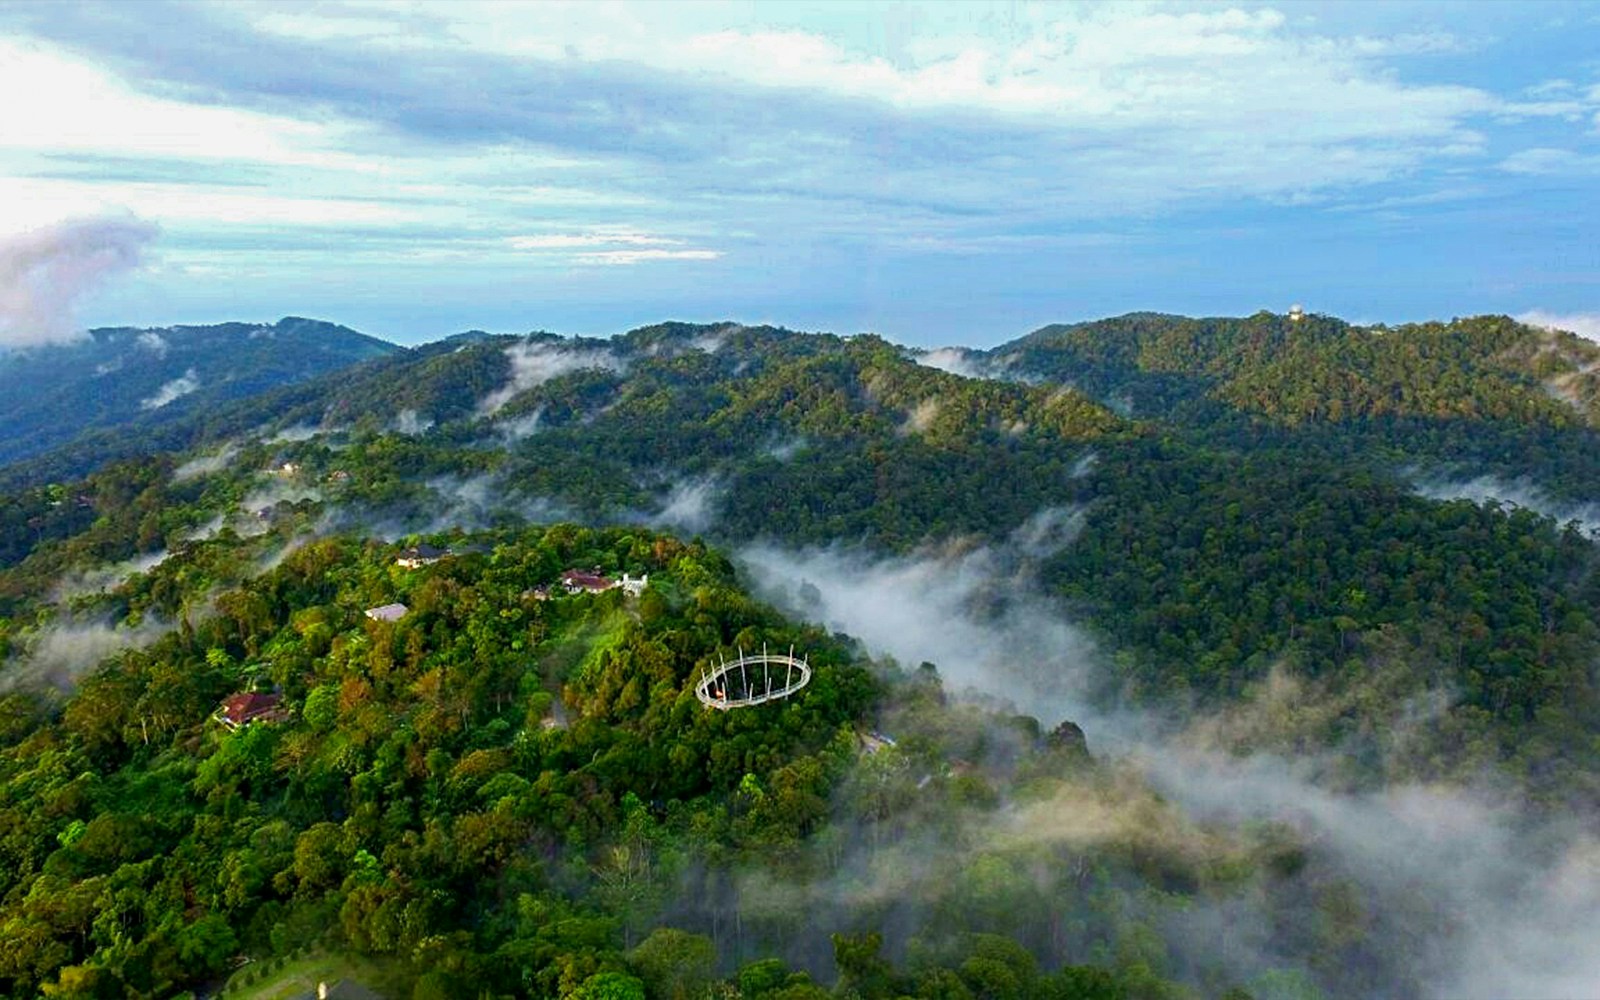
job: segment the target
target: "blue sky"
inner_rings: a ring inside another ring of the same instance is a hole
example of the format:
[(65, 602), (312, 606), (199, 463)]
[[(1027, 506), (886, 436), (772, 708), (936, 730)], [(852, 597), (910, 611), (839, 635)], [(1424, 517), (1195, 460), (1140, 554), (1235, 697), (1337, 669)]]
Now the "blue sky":
[(1359, 321), (1401, 321), (1495, 311), (1536, 317), (1600, 337), (1600, 4), (1095, 4), (458, 3), (0, 5), (0, 113), (0, 344), (84, 325), (318, 316), (407, 343), (473, 328), (604, 334), (663, 319), (770, 321), (805, 329), (880, 332), (902, 343), (991, 345), (1044, 324), (1143, 310), (1236, 315), (1294, 303)]

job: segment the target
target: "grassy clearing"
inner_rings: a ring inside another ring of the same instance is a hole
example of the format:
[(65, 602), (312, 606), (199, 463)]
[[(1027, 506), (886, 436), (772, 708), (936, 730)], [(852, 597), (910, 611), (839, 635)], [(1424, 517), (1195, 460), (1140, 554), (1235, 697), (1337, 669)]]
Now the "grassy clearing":
[(607, 615), (599, 622), (580, 621), (571, 626), (563, 633), (550, 639), (535, 651), (546, 685), (553, 690), (559, 690), (561, 684), (581, 677), (584, 671), (597, 661), (602, 652), (620, 644), (629, 616), (620, 610)]
[(380, 964), (362, 957), (322, 953), (290, 959), (279, 967), (275, 964), (278, 960), (250, 963), (235, 972), (219, 995), (219, 1000), (292, 1000), (299, 997), (314, 996), (319, 982), (326, 982), (331, 986), (340, 980), (349, 979), (358, 981), (373, 991), (389, 996), (399, 995), (390, 990), (390, 976)]

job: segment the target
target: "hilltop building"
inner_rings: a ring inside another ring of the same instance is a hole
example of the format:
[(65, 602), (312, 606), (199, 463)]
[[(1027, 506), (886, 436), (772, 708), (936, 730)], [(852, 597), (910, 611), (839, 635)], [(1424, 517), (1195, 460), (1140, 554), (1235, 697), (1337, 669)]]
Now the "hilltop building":
[(255, 722), (285, 722), (289, 717), (287, 710), (281, 707), (282, 696), (274, 693), (270, 694), (242, 692), (230, 696), (224, 700), (213, 718), (231, 730), (235, 730)]
[(375, 621), (394, 622), (400, 620), (408, 613), (409, 608), (402, 603), (393, 603), (365, 610), (365, 616)]
[(402, 550), (398, 555), (395, 561), (396, 565), (408, 569), (417, 569), (437, 562), (451, 554), (448, 550), (425, 544), (419, 544)]
[[(648, 585), (648, 574), (635, 578), (624, 572), (620, 580), (611, 579), (597, 571), (586, 571), (570, 569), (561, 574), (560, 583), (569, 594), (590, 593), (601, 593), (612, 589), (621, 588), (627, 596), (638, 597)], [(549, 596), (546, 589), (542, 595), (537, 589), (532, 595), (537, 599), (545, 599)]]
[(560, 581), (569, 594), (588, 593), (601, 593), (616, 586), (616, 582), (596, 571), (592, 572), (570, 569), (561, 574)]

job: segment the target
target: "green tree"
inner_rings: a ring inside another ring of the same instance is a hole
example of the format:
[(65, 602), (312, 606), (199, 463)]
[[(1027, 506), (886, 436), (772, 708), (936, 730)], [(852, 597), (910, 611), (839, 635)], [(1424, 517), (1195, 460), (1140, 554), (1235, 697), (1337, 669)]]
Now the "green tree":
[(655, 930), (628, 954), (630, 964), (643, 980), (652, 1000), (699, 1000), (708, 995), (715, 968), (716, 952), (711, 938), (671, 928), (662, 927)]
[(640, 979), (620, 972), (611, 971), (596, 974), (587, 978), (569, 995), (571, 1000), (646, 1000), (647, 996), (644, 983)]

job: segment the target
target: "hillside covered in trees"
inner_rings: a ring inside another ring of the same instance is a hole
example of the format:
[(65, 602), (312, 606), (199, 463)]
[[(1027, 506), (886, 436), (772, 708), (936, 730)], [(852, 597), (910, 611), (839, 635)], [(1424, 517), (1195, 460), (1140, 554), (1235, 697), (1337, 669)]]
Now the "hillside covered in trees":
[[(1460, 951), (1479, 929), (1454, 881), (1418, 882), (1409, 896), (1342, 838), (1335, 814), (1424, 789), (1488, 789), (1514, 807), (1503, 834), (1529, 846), (1524, 884), (1580, 847), (1565, 825), (1600, 808), (1598, 556), (1591, 523), (1560, 515), (1597, 502), (1593, 376), (1600, 348), (1494, 316), (1393, 329), (1353, 327), (1325, 317), (1200, 320), (1141, 314), (1038, 332), (988, 352), (921, 353), (881, 340), (722, 324), (661, 324), (609, 339), (464, 335), (166, 423), (156, 437), (45, 454), (8, 468), (0, 511), (1, 923), (9, 940), (0, 988), (23, 995), (152, 996), (233, 985), (308, 947), (365, 957), (393, 996), (1305, 997), (1463, 995)], [(810, 651), (817, 679), (790, 702), (724, 714), (699, 705), (692, 681), (717, 655), (765, 643)], [(1287, 763), (1297, 791), (1240, 818), (1236, 802), (1185, 802), (1190, 754)], [(643, 595), (541, 596), (570, 567), (651, 578)], [(276, 695), (284, 717), (232, 731), (212, 717), (229, 694)], [(1515, 484), (1539, 503), (1451, 498), (1450, 480)], [(454, 555), (417, 571), (394, 565), (401, 543), (426, 538)], [(955, 637), (922, 659), (893, 660), (917, 633)], [(880, 608), (901, 634), (850, 636)], [(81, 476), (69, 471), (136, 446), (153, 450)], [(396, 602), (408, 610), (392, 624), (363, 611)]]
[[(1058, 877), (1081, 885), (1069, 903), (1021, 873), (1069, 845), (995, 846), (975, 873), (921, 889), (922, 925), (914, 955), (898, 968), (881, 949), (872, 918), (912, 904), (913, 896), (840, 907), (836, 926), (815, 922), (799, 889), (861, 862), (859, 836), (870, 836), (874, 856), (935, 828), (951, 852), (986, 818), (1104, 780), (1078, 741), (1043, 736), (1037, 723), (949, 707), (931, 665), (912, 676), (866, 662), (844, 638), (790, 622), (742, 592), (726, 559), (703, 546), (635, 530), (560, 528), (444, 538), (458, 553), (420, 571), (395, 567), (396, 546), (335, 536), (294, 549), (271, 570), (252, 576), (259, 543), (205, 541), (98, 599), (126, 620), (177, 622), (158, 640), (85, 677), (62, 706), (17, 689), (1, 698), (5, 947), (0, 979), (8, 995), (155, 996), (222, 980), (246, 956), (261, 961), (330, 942), (376, 958), (385, 986), (418, 996), (517, 995), (603, 997), (696, 995), (719, 979), (746, 996), (828, 996), (800, 967), (817, 948), (831, 948), (839, 973), (863, 990), (1004, 988), (1047, 997), (1170, 993), (1133, 926), (1065, 929), (1100, 906), (1136, 907), (1118, 878), (1120, 845), (1070, 854)], [(766, 644), (805, 650), (813, 681), (788, 703), (734, 712), (709, 711), (692, 696), (690, 680), (717, 652)], [(642, 595), (534, 595), (569, 564), (650, 576)], [(1149, 845), (1138, 849), (1175, 884), (1237, 884), (1245, 870), (1222, 875)], [(230, 694), (254, 691), (276, 703), (268, 717), (231, 728), (220, 716)], [(1245, 869), (1283, 848), (1266, 843), (1235, 848)], [(374, 620), (364, 609), (401, 602), (408, 610), (395, 622)], [(867, 731), (893, 721), (902, 743), (875, 746)], [(214, 613), (196, 614), (196, 590), (208, 593)], [(232, 980), (242, 990), (258, 975), (252, 963)]]
[(67, 343), (0, 350), (0, 463), (9, 463), (68, 446), (79, 457), (63, 470), (78, 475), (109, 457), (127, 454), (127, 436), (143, 435), (228, 402), (317, 377), (362, 362), (402, 353), (405, 349), (334, 324), (288, 316), (273, 324), (245, 323), (141, 329), (107, 328), (92, 330)]
[(1398, 326), (1354, 326), (1331, 317), (1311, 315), (1296, 323), (1268, 312), (1241, 319), (1205, 319), (1143, 314), (1067, 326), (1049, 326), (980, 356), (996, 370), (1076, 385), (1096, 397), (1120, 400), (1138, 415), (1198, 429), (1200, 438), (1237, 447), (1321, 448), (1342, 461), (1387, 460), (1463, 465), (1536, 480), (1546, 488), (1575, 498), (1592, 489), (1600, 455), (1600, 347), (1574, 334), (1539, 328), (1492, 316)]

